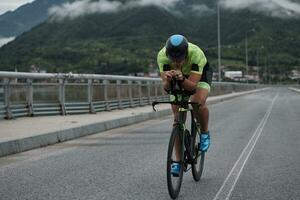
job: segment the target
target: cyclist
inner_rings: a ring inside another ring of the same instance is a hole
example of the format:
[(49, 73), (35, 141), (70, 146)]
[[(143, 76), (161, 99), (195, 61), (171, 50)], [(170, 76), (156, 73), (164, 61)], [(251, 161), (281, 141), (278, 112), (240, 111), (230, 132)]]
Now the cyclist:
[[(198, 145), (199, 150), (205, 152), (208, 150), (210, 143), (210, 133), (208, 129), (209, 111), (206, 105), (206, 100), (209, 94), (213, 73), (202, 50), (196, 45), (189, 42), (183, 35), (175, 34), (168, 38), (165, 45), (159, 52), (157, 56), (157, 61), (160, 71), (161, 77), (163, 81), (163, 86), (166, 91), (170, 91), (170, 82), (174, 76), (180, 82), (185, 91), (192, 92), (191, 101), (200, 103), (202, 105), (197, 109), (194, 107), (195, 116), (197, 120), (201, 125), (200, 143)], [(173, 162), (171, 172), (173, 176), (178, 176), (180, 171), (180, 165)], [(174, 126), (178, 120), (177, 117), (178, 106), (172, 104), (172, 109), (174, 116)], [(178, 148), (175, 147), (176, 157), (179, 158), (179, 153)]]

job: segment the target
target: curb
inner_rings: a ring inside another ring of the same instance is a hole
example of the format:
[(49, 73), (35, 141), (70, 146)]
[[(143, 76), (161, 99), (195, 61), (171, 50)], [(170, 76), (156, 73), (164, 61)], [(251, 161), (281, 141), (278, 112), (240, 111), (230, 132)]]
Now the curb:
[(300, 89), (295, 88), (291, 87), (287, 88), (290, 89), (292, 91), (300, 93)]
[[(134, 116), (129, 117), (125, 117), (117, 119), (86, 125), (79, 127), (62, 130), (29, 137), (8, 141), (0, 142), (0, 157), (21, 152), (58, 143), (63, 142), (81, 137), (86, 136), (105, 131), (112, 129), (130, 125), (151, 119), (156, 118), (172, 114), (170, 109), (166, 109), (155, 112), (145, 113)], [(244, 95), (250, 94), (266, 90), (269, 88), (263, 88), (240, 93), (223, 95), (219, 97), (215, 95), (214, 99), (208, 100), (208, 104), (213, 104), (234, 98)]]
[(157, 112), (145, 113), (138, 115), (129, 117), (125, 117), (113, 120), (107, 121), (86, 125), (79, 127), (67, 129), (64, 130), (47, 133), (40, 135), (23, 138), (9, 141), (5, 141), (0, 143), (0, 157), (25, 151), (54, 144), (86, 136), (97, 133), (124, 126), (130, 125), (151, 119), (156, 118), (163, 116), (170, 115), (172, 110), (168, 109), (162, 110)]

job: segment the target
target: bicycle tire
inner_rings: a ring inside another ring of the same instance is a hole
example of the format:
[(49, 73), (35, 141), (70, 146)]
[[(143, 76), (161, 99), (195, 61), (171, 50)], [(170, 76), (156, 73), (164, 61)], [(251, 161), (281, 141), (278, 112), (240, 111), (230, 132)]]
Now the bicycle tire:
[(203, 172), (205, 156), (205, 152), (203, 152), (199, 151), (198, 146), (197, 137), (199, 138), (200, 135), (199, 130), (197, 127), (195, 120), (193, 117), (193, 113), (191, 111), (191, 135), (192, 139), (191, 141), (194, 148), (193, 149), (195, 155), (194, 157), (194, 161), (192, 164), (192, 172), (193, 178), (197, 183), (201, 178)]
[[(183, 156), (183, 148), (182, 135), (183, 137), (182, 130), (178, 127), (180, 126), (177, 126), (173, 128), (171, 136), (169, 142), (167, 157), (167, 176), (168, 192), (172, 199), (176, 199), (178, 197), (181, 187), (183, 176), (183, 161), (184, 163)], [(173, 177), (171, 173), (171, 166), (174, 161), (172, 159), (173, 152), (175, 145), (175, 141), (177, 137), (180, 141), (181, 146), (180, 153), (180, 161), (179, 161), (181, 168), (179, 175), (179, 177)], [(174, 187), (172, 179), (176, 180), (177, 178), (177, 185), (175, 186)]]

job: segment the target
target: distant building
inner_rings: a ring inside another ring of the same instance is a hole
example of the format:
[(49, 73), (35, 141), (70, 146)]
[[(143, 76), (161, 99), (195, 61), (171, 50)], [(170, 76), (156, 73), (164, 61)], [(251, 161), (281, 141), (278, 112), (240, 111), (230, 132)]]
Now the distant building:
[(142, 77), (146, 76), (145, 75), (145, 73), (143, 72), (139, 72), (135, 74), (135, 76)]
[(30, 66), (30, 72), (33, 73), (38, 73), (40, 70), (38, 66), (34, 64)]
[(291, 73), (291, 74), (290, 78), (294, 80), (296, 79), (300, 79), (300, 71), (296, 70), (292, 70)]
[(237, 81), (243, 78), (243, 72), (241, 71), (225, 71), (224, 77), (225, 76), (227, 78)]
[(258, 75), (245, 75), (246, 80), (252, 81), (259, 82), (259, 80), (260, 80)]
[(159, 76), (158, 72), (149, 72), (148, 75), (150, 77), (155, 77), (153, 78), (159, 77)]

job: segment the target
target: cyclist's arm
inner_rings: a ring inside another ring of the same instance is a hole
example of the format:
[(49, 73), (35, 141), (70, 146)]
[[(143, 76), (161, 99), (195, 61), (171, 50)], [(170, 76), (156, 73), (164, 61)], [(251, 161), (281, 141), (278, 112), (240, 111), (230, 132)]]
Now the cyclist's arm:
[(170, 80), (171, 80), (174, 73), (174, 70), (171, 70), (170, 64), (168, 64), (168, 59), (165, 55), (165, 49), (163, 49), (158, 53), (157, 58), (157, 63), (159, 67), (160, 75), (163, 82), (163, 87), (166, 91), (170, 90), (171, 85), (170, 84)]
[(160, 73), (162, 81), (163, 81), (163, 87), (166, 91), (170, 90), (170, 82), (172, 78), (172, 73), (175, 73), (172, 71), (165, 71)]
[(189, 77), (189, 78), (184, 80), (182, 83), (183, 88), (188, 91), (194, 91), (197, 87), (197, 85), (201, 78), (201, 74), (195, 73), (192, 72)]
[(206, 57), (203, 52), (200, 48), (196, 48), (195, 52), (192, 56), (191, 59), (192, 59), (194, 64), (192, 64), (190, 73), (189, 78), (182, 83), (184, 89), (190, 91), (192, 91), (196, 89), (199, 81), (201, 80), (202, 72), (203, 74), (203, 69), (207, 61)]

